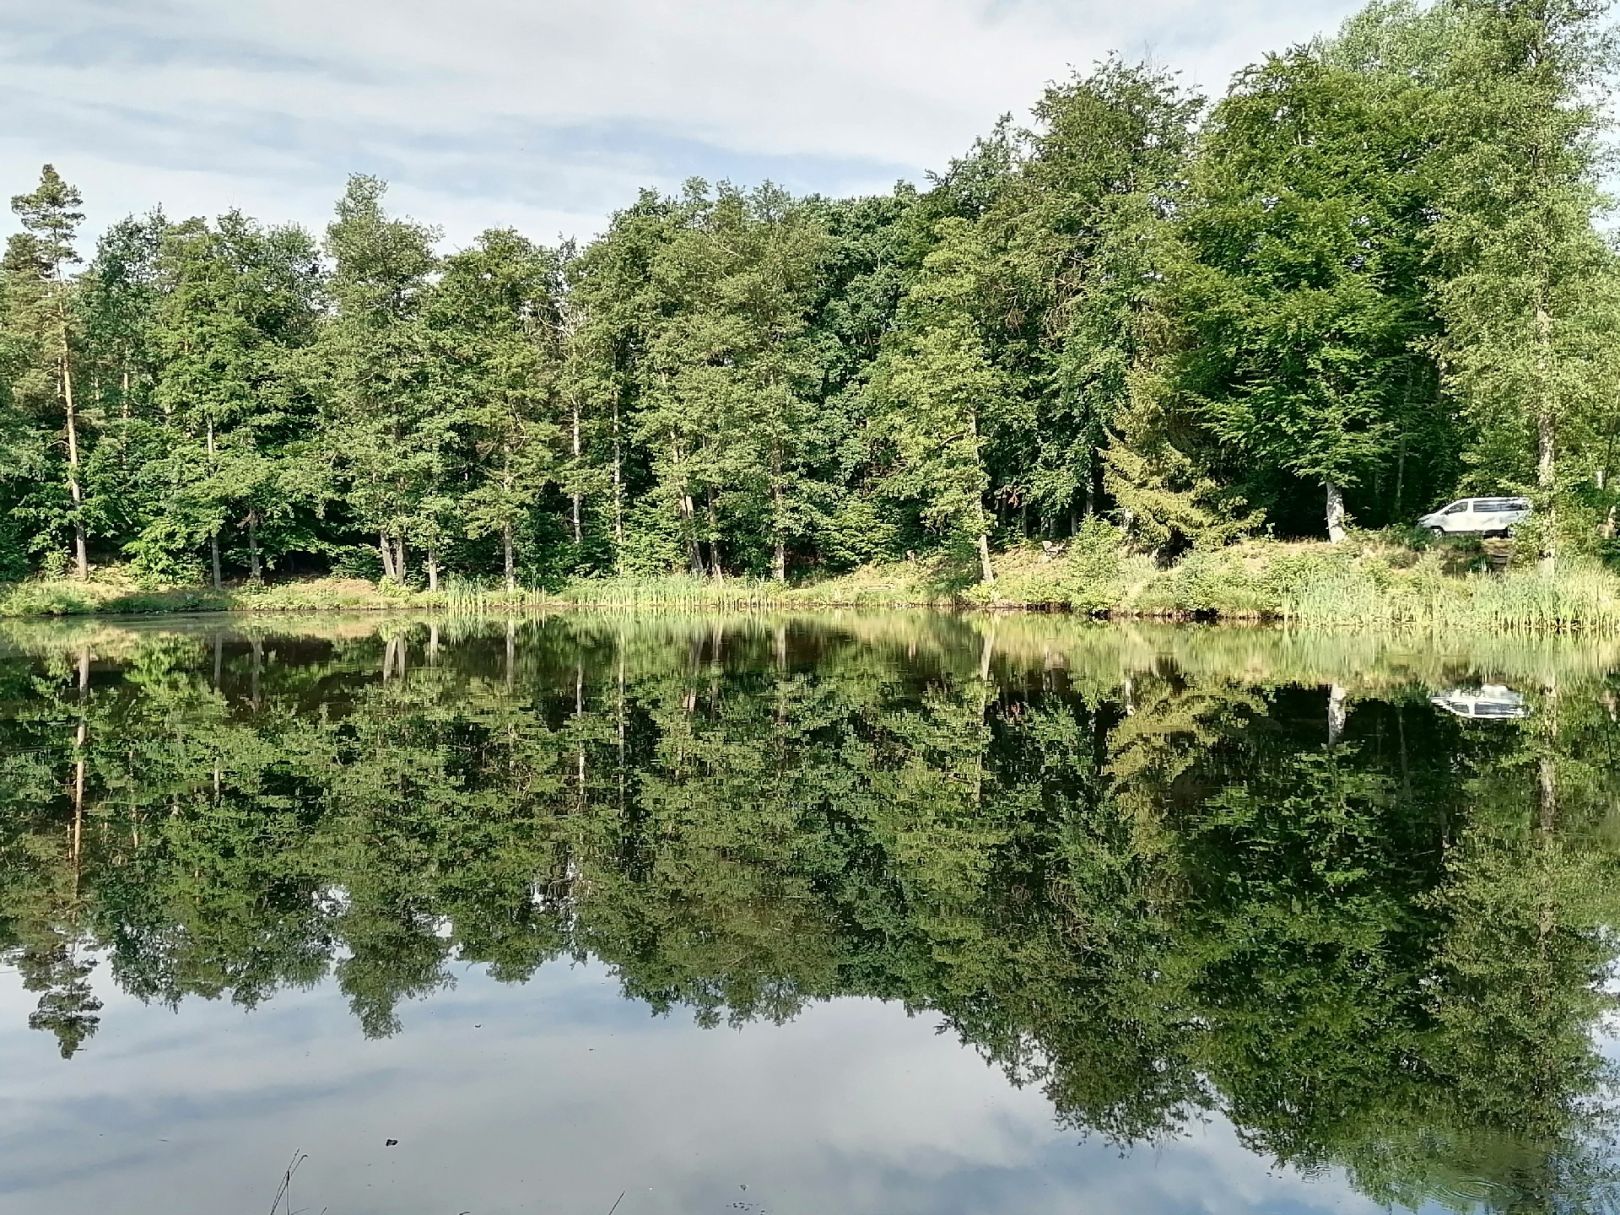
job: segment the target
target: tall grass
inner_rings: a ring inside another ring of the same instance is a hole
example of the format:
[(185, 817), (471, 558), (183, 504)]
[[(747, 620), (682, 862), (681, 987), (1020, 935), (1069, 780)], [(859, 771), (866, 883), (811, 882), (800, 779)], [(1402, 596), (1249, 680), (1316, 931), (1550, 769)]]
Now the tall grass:
[(554, 598), (541, 589), (521, 586), (509, 591), (502, 583), (473, 580), (451, 575), (444, 579), (438, 592), (419, 596), (423, 606), (441, 607), (453, 615), (483, 615), (491, 613), (534, 610), (554, 602)]
[(1620, 635), (1620, 577), (1590, 560), (1568, 559), (1551, 572), (1526, 567), (1499, 574), (1478, 570), (1478, 555), (1459, 550), (1420, 550), (1374, 541), (1336, 545), (1258, 541), (1190, 554), (1166, 569), (1133, 555), (1098, 528), (1057, 558), (1026, 548), (998, 555), (995, 585), (975, 585), (974, 574), (941, 559), (870, 566), (819, 581), (790, 585), (757, 579), (667, 575), (576, 579), (554, 592), (527, 586), (509, 592), (500, 582), (448, 577), (436, 593), (352, 579), (327, 578), (216, 590), (194, 587), (149, 588), (112, 570), (88, 583), (39, 580), (0, 589), (0, 617), (218, 611), (270, 612), (419, 610), (473, 617), (570, 606), (662, 611), (948, 607), (1065, 609), (1082, 616), (1275, 621), (1329, 629), (1422, 628), (1480, 632), (1582, 632)]
[(764, 608), (787, 602), (795, 594), (791, 587), (773, 582), (746, 578), (714, 579), (700, 576), (674, 574), (659, 576), (626, 576), (580, 579), (567, 583), (557, 598), (571, 604), (608, 607), (733, 608)]

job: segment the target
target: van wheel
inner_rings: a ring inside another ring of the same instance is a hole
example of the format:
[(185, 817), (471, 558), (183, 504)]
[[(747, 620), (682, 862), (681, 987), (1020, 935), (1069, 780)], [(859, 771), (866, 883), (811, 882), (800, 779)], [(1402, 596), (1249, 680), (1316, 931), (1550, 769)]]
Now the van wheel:
[(1432, 526), (1427, 529), (1432, 536), (1437, 537), (1441, 537), (1445, 535), (1444, 529), (1438, 526)]

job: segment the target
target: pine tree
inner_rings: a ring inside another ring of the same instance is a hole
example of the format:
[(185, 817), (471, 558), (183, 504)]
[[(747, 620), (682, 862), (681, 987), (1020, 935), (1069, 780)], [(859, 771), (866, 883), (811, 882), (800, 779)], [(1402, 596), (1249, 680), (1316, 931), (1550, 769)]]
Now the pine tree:
[(72, 559), (77, 579), (88, 579), (89, 561), (82, 473), (84, 434), (74, 394), (78, 338), (70, 268), (80, 262), (74, 243), (82, 218), (80, 194), (48, 164), (43, 167), (39, 186), (31, 193), (12, 196), (11, 205), (24, 230), (10, 238), (3, 258), (9, 286), (7, 327), (25, 343), (23, 374), (16, 381), (17, 395), (27, 398), (35, 409), (57, 411), (62, 420), (66, 454), (64, 473), (69, 502), (64, 521), (72, 532)]

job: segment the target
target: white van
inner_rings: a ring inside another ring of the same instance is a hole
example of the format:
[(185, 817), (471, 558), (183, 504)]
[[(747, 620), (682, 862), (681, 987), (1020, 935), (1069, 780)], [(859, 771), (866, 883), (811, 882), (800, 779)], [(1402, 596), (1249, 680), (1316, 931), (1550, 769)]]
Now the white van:
[(1505, 686), (1487, 684), (1476, 688), (1456, 688), (1430, 698), (1431, 704), (1459, 717), (1484, 720), (1516, 720), (1529, 716), (1530, 709), (1523, 696)]
[(1467, 497), (1422, 517), (1417, 523), (1435, 534), (1470, 534), (1506, 536), (1514, 526), (1523, 521), (1531, 512), (1531, 504), (1525, 497)]

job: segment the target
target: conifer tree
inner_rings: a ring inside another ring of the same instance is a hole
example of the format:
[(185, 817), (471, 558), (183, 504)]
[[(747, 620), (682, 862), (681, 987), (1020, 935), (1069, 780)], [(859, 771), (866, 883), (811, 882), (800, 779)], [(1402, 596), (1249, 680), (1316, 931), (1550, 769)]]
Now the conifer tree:
[(89, 577), (88, 544), (82, 470), (86, 438), (75, 396), (75, 377), (79, 350), (71, 268), (80, 262), (74, 243), (82, 218), (82, 196), (47, 163), (34, 192), (12, 196), (11, 205), (24, 230), (9, 239), (3, 259), (7, 276), (7, 327), (24, 348), (13, 392), (37, 412), (52, 412), (61, 418), (65, 450), (64, 474), (69, 504), (60, 516), (71, 532), (73, 567), (78, 580)]

